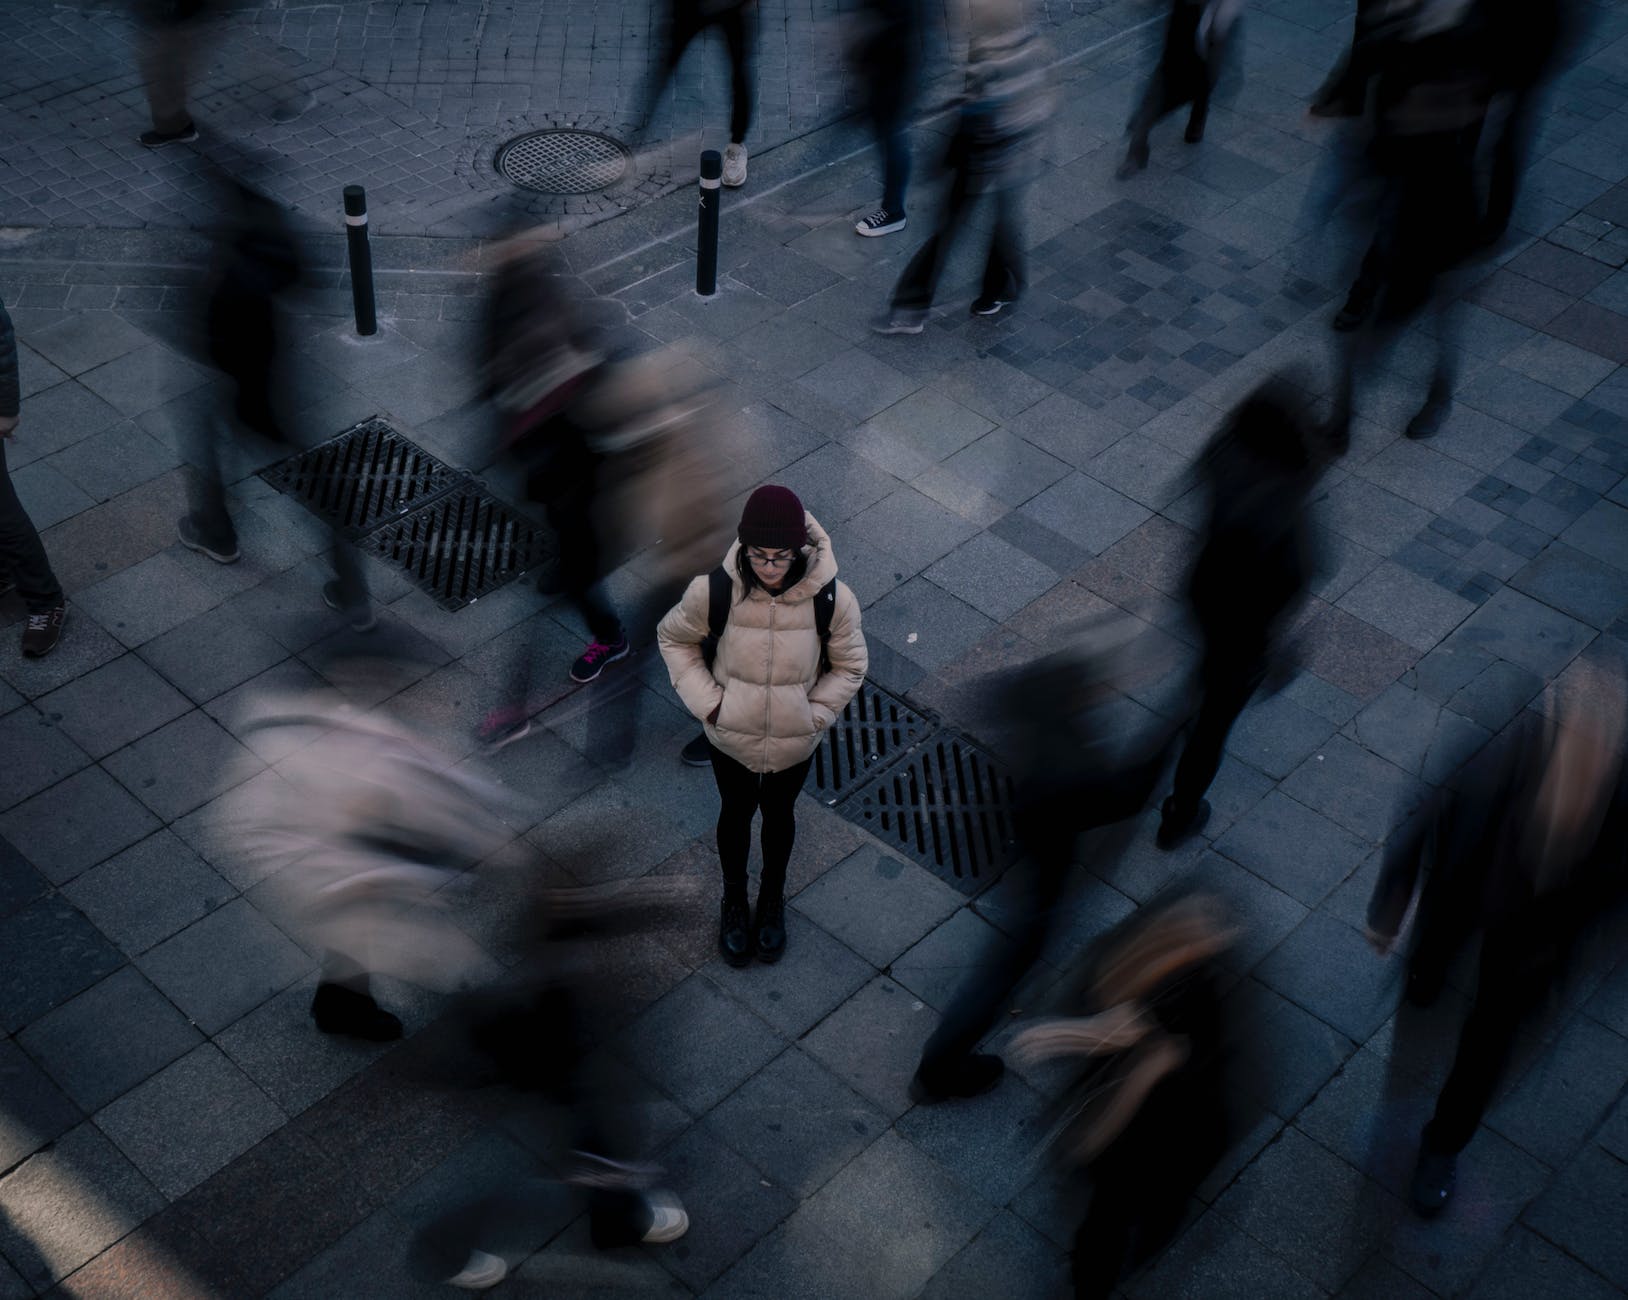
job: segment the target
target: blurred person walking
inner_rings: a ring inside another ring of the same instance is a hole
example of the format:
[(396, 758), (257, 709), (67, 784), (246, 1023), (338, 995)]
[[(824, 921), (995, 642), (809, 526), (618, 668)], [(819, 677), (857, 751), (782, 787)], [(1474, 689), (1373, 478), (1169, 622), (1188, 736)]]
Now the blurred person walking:
[(22, 653), (30, 659), (48, 655), (59, 643), (66, 614), (66, 600), (38, 533), (16, 493), (6, 462), (6, 447), (15, 438), (21, 416), (19, 363), (15, 332), (10, 315), (0, 301), (0, 598), (15, 588), (25, 604), (26, 615), (21, 642)]
[(1146, 168), (1150, 158), (1149, 137), (1152, 127), (1169, 114), (1186, 105), (1191, 105), (1184, 138), (1187, 143), (1199, 143), (1203, 139), (1211, 96), (1232, 29), (1243, 0), (1172, 0), (1161, 56), (1127, 129), (1129, 137), (1128, 153), (1115, 175), (1123, 180)]
[[(868, 662), (857, 599), (838, 575), (829, 537), (788, 488), (770, 485), (754, 490), (743, 509), (737, 536), (717, 571), (694, 579), (658, 628), (657, 639), (674, 688), (692, 715), (703, 722), (720, 799), (717, 840), (723, 879), (719, 948), (729, 965), (777, 961), (785, 952), (784, 902), (787, 870), (795, 838), (794, 805), (822, 736), (862, 685)], [(762, 870), (755, 916), (749, 911), (747, 867), (752, 820), (761, 811)], [(710, 660), (702, 647), (712, 633), (712, 610), (720, 593), (727, 613)]]
[(1620, 664), (1592, 665), (1574, 676), (1569, 695), (1552, 689), (1544, 716), (1529, 713), (1434, 796), (1391, 841), (1367, 908), (1368, 939), (1382, 956), (1392, 951), (1409, 906), (1418, 898), (1406, 968), (1405, 1000), (1413, 1008), (1433, 1005), (1456, 958), (1477, 933), (1481, 938), (1476, 985), (1451, 1068), (1421, 1139), (1409, 1194), (1415, 1212), (1429, 1218), (1443, 1211), (1455, 1188), (1457, 1158), (1470, 1142), (1504, 1075), (1517, 1038), (1565, 973), (1567, 959), (1581, 934), (1628, 894), (1628, 763), (1628, 683)]
[(1024, 0), (971, 0), (968, 59), (959, 121), (945, 161), (952, 178), (938, 228), (908, 263), (893, 292), (889, 310), (872, 325), (882, 335), (921, 333), (952, 245), (982, 194), (994, 197), (995, 216), (979, 294), (970, 307), (974, 315), (995, 316), (1020, 298), (1026, 281), (1019, 216), (1023, 192), (1035, 169), (1033, 147), (1052, 108), (1045, 51)]
[(883, 197), (881, 207), (855, 223), (860, 236), (879, 237), (903, 229), (907, 222), (905, 200), (912, 160), (909, 129), (918, 93), (921, 30), (920, 0), (864, 0), (854, 20), (855, 30), (848, 57), (853, 76), (865, 87), (866, 107), (883, 159)]
[(139, 29), (138, 61), (153, 125), (138, 137), (139, 143), (148, 148), (195, 141), (199, 136), (188, 106), (189, 89), (208, 47), (209, 18), (220, 0), (137, 0), (135, 8)]
[(729, 187), (743, 186), (747, 178), (748, 155), (744, 142), (751, 123), (755, 93), (753, 61), (755, 40), (756, 0), (671, 0), (662, 57), (647, 73), (645, 85), (638, 101), (641, 105), (635, 132), (641, 134), (646, 130), (690, 43), (709, 29), (717, 27), (726, 42), (731, 72), (731, 112), (728, 143), (723, 155), (722, 184)]
[(1203, 452), (1195, 470), (1209, 497), (1202, 545), (1188, 579), (1187, 593), (1204, 645), (1198, 676), (1201, 699), (1175, 771), (1173, 792), (1163, 803), (1157, 843), (1169, 849), (1204, 826), (1211, 811), (1204, 795), (1219, 768), (1227, 734), (1267, 674), (1280, 649), (1283, 628), (1305, 596), (1316, 565), (1304, 506), (1324, 463), (1321, 449), (1296, 395), (1284, 381), (1274, 377), (1245, 399)]
[[(176, 522), (180, 543), (223, 565), (237, 562), (241, 555), (235, 526), (227, 504), (221, 444), (239, 429), (260, 435), (291, 453), (301, 448), (289, 430), (288, 396), (291, 386), (287, 365), (281, 299), (303, 276), (303, 260), (285, 212), (271, 200), (242, 183), (230, 182), (233, 228), (225, 237), (204, 311), (209, 357), (230, 384), (220, 410), (193, 434), (194, 471), (189, 482), (190, 510)], [(323, 603), (344, 614), (354, 631), (370, 631), (376, 622), (362, 565), (354, 549), (335, 532), (331, 554), (335, 577), (322, 588)]]

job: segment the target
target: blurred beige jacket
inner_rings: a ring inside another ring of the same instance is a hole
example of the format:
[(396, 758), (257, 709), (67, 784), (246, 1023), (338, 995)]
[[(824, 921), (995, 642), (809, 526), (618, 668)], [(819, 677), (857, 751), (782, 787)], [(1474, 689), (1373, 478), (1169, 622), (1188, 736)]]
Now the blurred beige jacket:
[[(711, 584), (706, 574), (692, 580), (680, 601), (660, 622), (656, 638), (675, 690), (717, 748), (758, 774), (786, 770), (810, 756), (827, 728), (859, 689), (869, 664), (857, 599), (845, 583), (837, 582), (827, 650), (831, 670), (822, 674), (813, 598), (838, 572), (828, 536), (810, 514), (805, 516), (810, 543), (806, 574), (797, 584), (775, 597), (758, 587), (744, 597), (737, 569), (738, 541), (731, 545), (722, 563), (732, 577), (732, 604), (710, 671), (704, 661), (700, 645), (707, 635)], [(720, 709), (717, 723), (705, 722), (715, 707)]]

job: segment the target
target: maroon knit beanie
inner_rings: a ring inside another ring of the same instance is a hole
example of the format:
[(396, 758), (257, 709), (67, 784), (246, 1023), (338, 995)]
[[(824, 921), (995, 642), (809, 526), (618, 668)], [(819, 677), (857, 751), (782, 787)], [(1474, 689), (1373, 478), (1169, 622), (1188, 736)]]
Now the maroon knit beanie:
[(782, 486), (768, 485), (755, 490), (745, 504), (738, 531), (740, 544), (770, 549), (798, 549), (808, 543), (804, 507), (794, 492)]

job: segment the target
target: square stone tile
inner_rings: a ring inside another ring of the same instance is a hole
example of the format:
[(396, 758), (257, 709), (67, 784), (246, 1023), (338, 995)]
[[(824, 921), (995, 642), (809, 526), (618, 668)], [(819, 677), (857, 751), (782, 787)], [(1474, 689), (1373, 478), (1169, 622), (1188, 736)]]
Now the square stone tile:
[(1109, 487), (1081, 473), (1074, 473), (1057, 482), (1021, 507), (1018, 513), (1088, 551), (1092, 555), (1099, 555), (1151, 516), (1148, 509)]
[(1568, 545), (1618, 569), (1628, 570), (1628, 510), (1605, 500), (1595, 504), (1561, 534), (1560, 540)]
[(51, 455), (119, 422), (120, 412), (75, 382), (66, 382), (34, 395), (27, 402), (18, 430), (18, 438), (7, 450), (8, 467), (13, 471)]
[[(97, 1125), (163, 1194), (174, 1200), (286, 1122), (282, 1111), (211, 1043), (204, 1043), (103, 1109), (96, 1117)], [(176, 1133), (188, 1132), (188, 1141), (175, 1142)]]
[(1284, 777), (1327, 739), (1335, 730), (1327, 719), (1298, 705), (1280, 692), (1265, 699), (1257, 699), (1244, 711), (1228, 736), (1226, 749), (1275, 779)]
[(705, 1113), (780, 1052), (781, 1040), (768, 1025), (724, 994), (710, 979), (693, 974), (641, 1015), (618, 1040), (618, 1049), (692, 1115)]
[(135, 968), (128, 965), (30, 1025), (19, 1039), (85, 1111), (92, 1113), (203, 1041), (202, 1036)]
[(869, 419), (922, 386), (918, 380), (907, 375), (864, 350), (852, 348), (808, 372), (796, 381), (796, 385), (847, 414), (856, 424)]
[(105, 502), (174, 468), (179, 462), (175, 452), (146, 433), (131, 421), (124, 421), (78, 442), (53, 455), (45, 462), (97, 502)]
[(1539, 382), (1577, 397), (1583, 397), (1615, 369), (1615, 361), (1556, 338), (1539, 334), (1503, 358), (1501, 364)]
[(1052, 569), (988, 531), (974, 536), (926, 570), (927, 579), (996, 621), (1001, 623), (1057, 584), (1058, 576)]
[(888, 1128), (888, 1118), (845, 1085), (801, 1049), (792, 1046), (720, 1103), (705, 1120), (705, 1128), (745, 1157), (794, 1197), (804, 1200)]
[(1162, 510), (1191, 487), (1189, 457), (1148, 436), (1145, 431), (1137, 431), (1116, 442), (1083, 467), (1092, 478), (1115, 489), (1131, 499), (1154, 510)]
[(929, 672), (952, 662), (994, 630), (996, 623), (925, 578), (917, 575), (875, 603), (865, 613), (865, 630), (873, 660), (873, 676), (878, 643)]
[(949, 457), (944, 464), (955, 475), (1009, 506), (1018, 506), (1068, 474), (1070, 466), (1005, 429), (994, 429)]
[(1001, 1211), (947, 1265), (938, 1271), (922, 1294), (923, 1300), (955, 1300), (962, 1296), (1013, 1293), (1039, 1296), (1066, 1295), (1069, 1275), (1067, 1255), (1011, 1212)]
[(1571, 251), (1546, 242), (1538, 242), (1505, 263), (1507, 270), (1546, 285), (1570, 297), (1580, 297), (1610, 275), (1610, 268), (1601, 263)]
[[(275, 763), (309, 744), (324, 732), (321, 727), (285, 726), (268, 727), (254, 725), (264, 719), (268, 700), (284, 697), (321, 697), (328, 686), (312, 669), (296, 658), (287, 658), (237, 686), (209, 700), (202, 710), (265, 763)], [(468, 737), (470, 750), (474, 749), (473, 730), (475, 720), (471, 718)], [(331, 702), (336, 709), (341, 703), (335, 696)]]
[[(1343, 1034), (1254, 979), (1244, 979), (1226, 994), (1225, 1009), (1237, 1087), (1270, 1115), (1297, 1116), (1349, 1062), (1357, 1047)], [(1338, 1154), (1344, 1154), (1343, 1147), (1329, 1146)]]
[(257, 851), (247, 843), (247, 829), (260, 808), (294, 797), (287, 781), (275, 768), (269, 768), (172, 823), (170, 829), (237, 890), (247, 891), (277, 869), (278, 859), (273, 855)]
[(1476, 609), (1472, 603), (1390, 561), (1384, 561), (1336, 602), (1338, 607), (1421, 651), (1428, 651)]
[(796, 492), (806, 508), (828, 531), (836, 525), (855, 516), (900, 487), (899, 480), (839, 443), (828, 443), (817, 450), (787, 466), (776, 480)]
[(112, 311), (87, 311), (28, 333), (25, 341), (30, 347), (69, 375), (77, 375), (152, 343), (150, 337)]
[(0, 1029), (12, 1034), (116, 970), (125, 959), (78, 910), (56, 895), (40, 899), (0, 923)]
[[(1628, 363), (1628, 315), (1623, 314), (1623, 308), (1628, 308), (1628, 295), (1619, 291), (1611, 301), (1618, 303), (1617, 311), (1593, 302), (1579, 302), (1566, 309), (1546, 327), (1548, 332), (1598, 356), (1620, 364)], [(1611, 290), (1607, 288), (1619, 279), (1628, 285), (1628, 277), (1619, 271), (1616, 276), (1596, 287), (1590, 294), (1605, 303)]]
[(799, 1045), (845, 1083), (894, 1119), (913, 1105), (907, 1092), (923, 1047), (939, 1020), (931, 1008), (886, 976), (878, 976), (811, 1031)]
[(195, 579), (182, 561), (165, 552), (150, 556), (77, 594), (74, 601), (122, 644), (133, 649), (217, 604), (216, 594)]
[(1356, 470), (1359, 475), (1409, 502), (1438, 513), (1444, 511), (1480, 481), (1481, 475), (1475, 467), (1456, 460), (1432, 447), (1416, 441), (1398, 438)]
[(1452, 644), (1482, 650), (1547, 678), (1558, 674), (1595, 635), (1592, 628), (1507, 587), (1496, 592), (1453, 633)]
[(871, 847), (852, 854), (796, 896), (793, 907), (877, 967), (885, 966), (956, 910), (963, 902), (961, 895), (920, 867)]
[(989, 1093), (952, 1104), (918, 1105), (896, 1122), (895, 1131), (939, 1163), (946, 1171), (985, 1200), (998, 1205), (1011, 1201), (1034, 1174), (1030, 1158), (1046, 1137), (1051, 1117), (1045, 1098), (1012, 1075)]
[(977, 526), (942, 506), (908, 485), (871, 506), (851, 520), (849, 528), (864, 541), (893, 555), (907, 573), (919, 572), (976, 534)]
[(154, 344), (136, 349), (80, 374), (77, 381), (126, 416), (135, 416), (154, 409), (209, 382), (209, 373), (185, 360), (169, 348)]
[(1583, 1017), (1572, 1021), (1520, 1082), (1491, 1109), (1486, 1124), (1550, 1167), (1562, 1167), (1615, 1105), (1622, 1080), (1628, 1072), (1628, 1039)]
[(12, 483), (25, 512), (37, 530), (43, 531), (92, 507), (95, 503), (91, 497), (47, 461), (42, 459), (10, 473)]
[[(1001, 908), (999, 891), (1013, 876), (1016, 868), (1005, 873), (997, 885), (980, 897), (978, 911), (962, 907), (891, 963), (889, 973), (899, 984), (942, 1013), (965, 985), (988, 976), (1012, 943), (995, 925), (1016, 923), (1017, 907)], [(991, 919), (984, 919), (980, 912), (987, 913)]]
[(1569, 1163), (1524, 1216), (1525, 1223), (1620, 1288), (1628, 1285), (1628, 1165), (1592, 1144)]
[(1422, 793), (1418, 782), (1393, 764), (1363, 750), (1342, 736), (1335, 736), (1319, 754), (1312, 755), (1281, 784), (1286, 794), (1370, 842), (1377, 842), (1413, 808)]
[(1469, 1300), (1530, 1300), (1536, 1296), (1568, 1300), (1608, 1300), (1621, 1294), (1620, 1289), (1568, 1254), (1526, 1227), (1518, 1225), (1509, 1236), (1504, 1246), (1467, 1294)]
[(240, 898), (222, 907), (143, 955), (137, 963), (143, 973), (207, 1034), (215, 1034), (256, 1007), (309, 970), (313, 964), (300, 948), (262, 917), (248, 901)]
[(906, 479), (913, 478), (990, 432), (992, 422), (931, 388), (922, 388), (876, 414), (841, 438), (844, 443), (890, 473)]
[(1448, 706), (1452, 712), (1465, 716), (1490, 732), (1499, 731), (1539, 695), (1544, 686), (1544, 679), (1535, 673), (1503, 660), (1493, 660), (1474, 678), (1451, 696)]
[(1050, 386), (992, 356), (982, 355), (952, 368), (939, 382), (939, 388), (949, 397), (1002, 425), (1052, 393)]
[(191, 706), (188, 701), (135, 654), (126, 653), (42, 697), (37, 703), (43, 713), (92, 757), (99, 759), (187, 712)]
[(11, 916), (49, 891), (49, 886), (45, 877), (8, 841), (0, 836), (0, 919)]
[[(100, 768), (92, 766), (82, 770), (0, 816), (0, 833), (26, 847), (28, 859), (54, 884), (62, 884), (159, 828), (159, 821)], [(96, 816), (84, 816), (86, 808), (96, 808)]]
[[(1186, 874), (1183, 882), (1217, 894), (1240, 924), (1241, 932), (1233, 947), (1224, 954), (1221, 960), (1232, 969), (1244, 973), (1254, 968), (1303, 922), (1309, 912), (1305, 905), (1218, 852), (1204, 851)], [(1149, 840), (1156, 819), (1148, 818)], [(1168, 856), (1179, 856), (1180, 849)]]
[(11, 808), (84, 767), (89, 760), (85, 753), (35, 708), (24, 706), (0, 717), (0, 752), (8, 757), (0, 767), (0, 809)]
[(264, 765), (203, 712), (195, 710), (109, 756), (103, 766), (164, 821), (171, 821), (202, 805), (261, 770)]
[[(1064, 394), (1053, 393), (1004, 420), (1005, 427), (1031, 444), (1079, 470), (1096, 457), (1127, 434), (1123, 427), (1096, 414), (1083, 404)], [(1177, 408), (1144, 427), (1142, 433), (1158, 438), (1158, 431)]]
[(872, 967), (817, 926), (806, 922), (794, 906), (787, 911), (787, 956), (777, 963), (752, 968), (748, 977), (716, 956), (701, 969), (707, 978), (792, 1041), (799, 1038), (875, 975)]
[[(13, 1041), (0, 1041), (0, 1085), (7, 1104), (0, 1114), (0, 1168), (9, 1169), (74, 1126), (82, 1118), (81, 1111), (35, 1063)], [(0, 1289), (0, 1296), (10, 1294)]]
[(1360, 864), (1368, 852), (1368, 843), (1278, 791), (1271, 791), (1254, 810), (1216, 841), (1216, 849), (1306, 905), (1314, 908)]
[(92, 1123), (84, 1123), (0, 1179), (0, 1250), (18, 1264), (26, 1284), (41, 1292), (80, 1267), (163, 1207), (164, 1198)]
[(1353, 718), (1344, 732), (1350, 739), (1407, 772), (1413, 773), (1436, 785), (1444, 781), (1490, 738), (1490, 729), (1437, 704), (1422, 693), (1397, 682)]
[(1388, 556), (1414, 537), (1432, 521), (1433, 513), (1365, 479), (1353, 476), (1336, 484), (1314, 506), (1312, 516), (1335, 532), (1382, 556)]
[(1390, 1013), (1391, 992), (1373, 982), (1351, 980), (1350, 971), (1368, 968), (1374, 960), (1363, 936), (1352, 927), (1318, 911), (1312, 914), (1256, 968), (1256, 977), (1285, 998), (1301, 1006), (1357, 1043), (1365, 1043)]
[(168, 829), (161, 830), (88, 871), (64, 887), (63, 893), (127, 954), (134, 957), (231, 899), (236, 892)]
[(287, 658), (288, 652), (275, 638), (256, 628), (236, 613), (218, 606), (143, 644), (140, 656), (188, 695), (196, 703), (208, 701)]

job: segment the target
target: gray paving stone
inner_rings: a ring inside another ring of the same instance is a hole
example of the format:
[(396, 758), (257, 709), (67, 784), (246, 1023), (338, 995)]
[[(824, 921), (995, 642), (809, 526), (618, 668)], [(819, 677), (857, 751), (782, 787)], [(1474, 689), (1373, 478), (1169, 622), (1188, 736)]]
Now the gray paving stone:
[(47, 461), (36, 461), (11, 473), (12, 484), (25, 511), (37, 530), (45, 530), (90, 508), (95, 504), (93, 499)]
[(1056, 583), (1058, 573), (988, 531), (972, 537), (927, 569), (925, 576), (934, 583), (996, 621), (1003, 621), (1042, 595)]
[(1066, 477), (1023, 505), (1018, 513), (1097, 556), (1146, 520), (1150, 512), (1143, 506), (1083, 474), (1075, 473)]
[(106, 758), (104, 767), (149, 808), (166, 821), (175, 820), (258, 772), (264, 765), (203, 712), (194, 710)]
[(1363, 970), (1371, 960), (1362, 935), (1355, 929), (1322, 913), (1313, 913), (1256, 968), (1256, 977), (1290, 1001), (1297, 1003), (1357, 1043), (1365, 1042), (1389, 1014), (1388, 999), (1377, 983), (1352, 980), (1350, 970)]
[(1004, 429), (994, 429), (947, 458), (944, 465), (953, 473), (1009, 506), (1017, 506), (1032, 498), (1068, 473), (1068, 465)]
[(777, 1054), (781, 1041), (763, 1021), (733, 1001), (706, 978), (693, 975), (639, 1016), (620, 1039), (620, 1050), (691, 1114), (704, 1114)]
[(107, 311), (90, 311), (80, 313), (43, 329), (31, 331), (24, 337), (27, 345), (69, 375), (79, 375), (95, 367), (151, 344), (149, 336), (125, 321), (121, 315)]
[[(284, 1123), (284, 1114), (211, 1043), (203, 1043), (103, 1109), (96, 1117), (96, 1124), (163, 1194), (175, 1200)], [(176, 1133), (188, 1132), (188, 1141), (175, 1142)]]
[(117, 423), (120, 417), (117, 410), (76, 383), (67, 382), (45, 390), (28, 399), (13, 447), (7, 447), (8, 466), (14, 471), (62, 450)]
[(0, 717), (0, 751), (9, 757), (0, 768), (0, 809), (11, 808), (87, 765), (88, 757), (35, 708), (24, 706)]
[(1628, 1068), (1628, 1040), (1606, 1028), (1583, 1019), (1570, 1023), (1520, 1082), (1488, 1115), (1486, 1124), (1550, 1167), (1560, 1168), (1589, 1135), (1615, 1102)]
[(996, 1205), (1005, 1204), (1021, 1191), (1033, 1173), (1029, 1158), (1045, 1138), (1050, 1120), (1045, 1099), (1015, 1076), (1003, 1079), (998, 1087), (982, 1096), (951, 1104), (919, 1105), (896, 1121), (895, 1131), (929, 1156), (968, 1188), (975, 1189), (980, 1197)]
[(1040, 1296), (1065, 1295), (1069, 1276), (1067, 1259), (1060, 1250), (1010, 1212), (1001, 1211), (937, 1274), (922, 1293), (923, 1300), (955, 1300), (959, 1297), (1008, 1293)]
[(894, 1119), (911, 1106), (908, 1090), (924, 1044), (938, 1021), (933, 1010), (889, 978), (879, 975), (801, 1040), (800, 1046), (851, 1087)]
[(922, 868), (871, 847), (854, 853), (796, 896), (794, 907), (878, 968), (888, 964), (959, 907), (963, 897)]
[(1353, 1274), (1403, 1212), (1402, 1207), (1356, 1171), (1291, 1127), (1257, 1159), (1217, 1201), (1214, 1210), (1283, 1257), (1294, 1269), (1327, 1290), (1338, 1290)]
[(1594, 637), (1592, 628), (1506, 587), (1493, 595), (1453, 633), (1454, 644), (1482, 650), (1546, 677), (1556, 675)]
[(919, 572), (946, 555), (977, 533), (977, 526), (939, 505), (917, 490), (907, 486), (899, 489), (852, 518), (850, 527), (861, 539), (894, 555), (908, 573)]
[(932, 670), (953, 662), (992, 631), (995, 625), (990, 619), (920, 575), (898, 587), (866, 611), (865, 630), (873, 658), (872, 675), (878, 642), (921, 668)]
[(103, 757), (188, 711), (189, 702), (136, 655), (126, 653), (42, 697), (37, 703), (43, 714), (94, 758)]
[(1417, 774), (1433, 784), (1441, 784), (1491, 737), (1490, 729), (1446, 709), (1440, 708), (1419, 692), (1395, 682), (1383, 694), (1358, 714), (1344, 732), (1349, 738), (1407, 772)]
[(196, 703), (208, 701), (287, 658), (288, 652), (277, 640), (254, 627), (237, 614), (218, 606), (143, 644), (140, 656), (182, 690)]
[(409, 1239), (418, 1225), (405, 1221), (390, 1209), (380, 1209), (332, 1245), (314, 1255), (306, 1265), (266, 1293), (275, 1300), (318, 1300), (357, 1285), (364, 1277), (369, 1287), (402, 1300), (429, 1300), (445, 1292), (443, 1281), (426, 1281), (412, 1272), (401, 1243)]
[[(1079, 470), (1089, 462), (1127, 434), (1122, 427), (1097, 415), (1088, 407), (1065, 394), (1052, 393), (1004, 420), (1005, 427), (1031, 444)], [(1143, 432), (1152, 437), (1160, 437), (1159, 422), (1144, 427)]]
[(49, 888), (47, 881), (10, 842), (0, 837), (0, 919), (13, 915), (46, 893)]
[(1343, 736), (1334, 736), (1320, 753), (1309, 758), (1281, 784), (1285, 793), (1370, 842), (1377, 842), (1416, 804), (1420, 795), (1419, 783), (1396, 766), (1358, 747)]
[(714, 1109), (704, 1124), (714, 1135), (738, 1151), (776, 1183), (800, 1199), (810, 1195), (856, 1155), (888, 1129), (888, 1118), (795, 1046), (783, 1052)]
[(4, 1089), (7, 1104), (0, 1114), (0, 1168), (9, 1169), (74, 1126), (82, 1117), (80, 1110), (36, 1064), (13, 1041), (0, 1041), (0, 1084)]
[(883, 410), (841, 437), (844, 443), (890, 473), (906, 479), (913, 478), (987, 434), (992, 427), (990, 421), (931, 388), (922, 388)]
[(1596, 1146), (1588, 1146), (1567, 1165), (1523, 1217), (1525, 1223), (1620, 1288), (1628, 1284), (1628, 1165)]
[(1289, 1263), (1232, 1224), (1226, 1217), (1212, 1210), (1191, 1225), (1133, 1286), (1129, 1293), (1137, 1298), (1172, 1297), (1213, 1297), (1217, 1300), (1245, 1300), (1256, 1296), (1311, 1299), (1327, 1292), (1295, 1270)]
[(129, 956), (136, 956), (229, 900), (236, 892), (168, 829), (157, 832), (74, 879), (62, 892)]
[(1337, 606), (1421, 651), (1428, 651), (1474, 611), (1474, 605), (1433, 582), (1420, 577), (1386, 560), (1338, 600)]
[(1561, 534), (1560, 541), (1620, 570), (1628, 570), (1628, 510), (1608, 502), (1602, 501), (1597, 503)]
[(1543, 679), (1526, 669), (1502, 660), (1494, 660), (1450, 698), (1449, 709), (1469, 718), (1489, 731), (1499, 731), (1534, 699), (1542, 689)]
[(827, 530), (855, 516), (899, 487), (899, 481), (838, 443), (829, 443), (787, 467), (778, 477), (778, 481), (796, 492), (806, 508)]
[[(942, 1013), (962, 987), (986, 974), (1004, 950), (1010, 947), (1010, 941), (977, 913), (962, 907), (891, 963), (889, 974), (905, 989)], [(980, 897), (980, 911), (989, 903), (1000, 884)], [(998, 921), (1008, 913), (996, 903), (991, 913)], [(1009, 871), (1001, 883), (1013, 877)]]
[(183, 623), (217, 603), (212, 592), (189, 573), (186, 565), (165, 552), (146, 558), (78, 594), (75, 602), (124, 645), (133, 648)]
[(1307, 906), (1315, 907), (1356, 868), (1366, 855), (1368, 843), (1279, 791), (1271, 791), (1251, 813), (1215, 842), (1216, 849)]
[(240, 898), (222, 907), (143, 955), (136, 965), (195, 1024), (211, 1036), (243, 1016), (305, 973), (314, 964), (298, 947), (261, 916), (249, 902)]
[(105, 502), (170, 470), (179, 463), (176, 453), (129, 421), (125, 421), (78, 441), (42, 462), (64, 476), (96, 502)]
[(799, 378), (796, 385), (847, 414), (856, 423), (867, 420), (896, 403), (921, 386), (919, 382), (865, 351), (855, 348), (838, 355)]
[(210, 377), (206, 371), (188, 362), (168, 348), (155, 344), (136, 349), (78, 375), (78, 382), (126, 416), (133, 417), (160, 406), (207, 383)]
[(1189, 458), (1139, 431), (1122, 438), (1082, 467), (1085, 473), (1143, 505), (1156, 510), (1163, 509), (1192, 486), (1189, 473)]
[(81, 1266), (165, 1205), (163, 1197), (92, 1124), (86, 1122), (0, 1179), (0, 1250), (17, 1263), (26, 1283), (40, 1292)]
[(1306, 906), (1218, 852), (1204, 852), (1187, 875), (1184, 882), (1217, 893), (1241, 924), (1243, 932), (1221, 960), (1235, 970), (1248, 971), (1274, 950), (1302, 924), (1308, 913)]
[(1620, 1289), (1525, 1226), (1517, 1226), (1496, 1258), (1488, 1265), (1467, 1295), (1470, 1300), (1606, 1300), (1621, 1294)]
[(795, 1041), (873, 977), (873, 968), (816, 925), (803, 923), (796, 907), (788, 910), (787, 956), (773, 965), (755, 968), (746, 976), (716, 957), (702, 968), (706, 977), (788, 1038)]
[(1391, 554), (1431, 522), (1431, 512), (1361, 478), (1351, 477), (1336, 484), (1314, 504), (1313, 517), (1338, 534), (1383, 557)]
[[(159, 828), (159, 821), (99, 767), (87, 767), (0, 816), (0, 831), (26, 848), (29, 859), (50, 882), (60, 885)], [(88, 817), (79, 814), (85, 807), (94, 807), (97, 815)]]
[(0, 923), (0, 1025), (8, 1034), (15, 1032), (117, 969), (125, 960), (78, 910), (55, 895), (40, 899)]
[(1281, 693), (1252, 702), (1235, 724), (1227, 740), (1227, 750), (1275, 779), (1284, 777), (1322, 745), (1335, 730), (1328, 720), (1299, 706)]
[(276, 869), (276, 861), (271, 855), (254, 852), (245, 842), (245, 831), (252, 809), (266, 806), (266, 802), (292, 798), (291, 790), (279, 772), (271, 767), (171, 823), (170, 829), (236, 889), (243, 891), (251, 888)]

